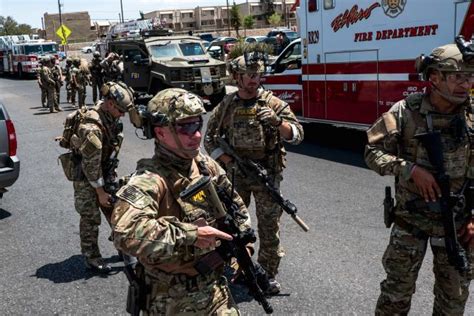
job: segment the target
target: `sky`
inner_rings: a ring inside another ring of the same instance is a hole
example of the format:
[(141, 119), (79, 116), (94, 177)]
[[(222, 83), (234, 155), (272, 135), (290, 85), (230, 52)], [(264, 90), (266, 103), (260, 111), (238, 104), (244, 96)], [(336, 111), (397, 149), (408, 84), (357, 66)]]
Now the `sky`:
[[(58, 0), (0, 0), (0, 16), (12, 16), (19, 24), (25, 23), (37, 28), (41, 28), (41, 18), (45, 13), (58, 14)], [(139, 17), (139, 11), (146, 13), (151, 11), (165, 9), (179, 9), (194, 8), (197, 6), (213, 6), (226, 5), (226, 0), (126, 0), (122, 0), (124, 16), (125, 20), (130, 19), (134, 19)], [(61, 10), (63, 13), (67, 12), (88, 11), (92, 20), (118, 20), (120, 9), (120, 0), (60, 0), (62, 5)], [(245, 0), (239, 0), (235, 3), (240, 3), (245, 2)], [(233, 4), (233, 0), (229, 0), (229, 5)]]

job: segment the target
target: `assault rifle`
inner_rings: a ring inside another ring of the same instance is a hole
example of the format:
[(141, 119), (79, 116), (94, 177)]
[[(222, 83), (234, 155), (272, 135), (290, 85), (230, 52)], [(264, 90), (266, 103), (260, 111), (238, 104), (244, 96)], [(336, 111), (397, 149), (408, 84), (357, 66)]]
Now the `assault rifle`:
[(279, 190), (275, 186), (272, 180), (265, 169), (259, 164), (249, 159), (245, 160), (239, 157), (226, 141), (222, 138), (219, 137), (217, 141), (221, 149), (227, 154), (231, 156), (236, 161), (239, 168), (245, 175), (256, 180), (264, 186), (274, 202), (280, 205), (284, 211), (292, 217), (295, 221), (305, 232), (309, 232), (309, 228), (303, 220), (297, 215), (297, 207), (292, 202), (287, 199), (284, 199)]
[(449, 263), (462, 274), (466, 273), (470, 270), (470, 266), (465, 249), (460, 244), (457, 238), (457, 234), (454, 216), (453, 209), (459, 197), (450, 193), (450, 177), (446, 173), (444, 166), (443, 149), (440, 132), (437, 131), (433, 132), (415, 135), (415, 138), (419, 139), (427, 152), (428, 158), (431, 164), (436, 170), (434, 176), (441, 190), (441, 197), (438, 202), (432, 202), (428, 203), (428, 207), (434, 212), (441, 212), (445, 235), (444, 239)]
[[(256, 241), (255, 231), (250, 228), (243, 230), (239, 227), (239, 221), (247, 218), (247, 215), (241, 213), (237, 204), (233, 201), (232, 196), (227, 193), (225, 189), (214, 186), (209, 176), (203, 176), (200, 180), (190, 186), (179, 195), (181, 199), (194, 204), (203, 197), (210, 199), (209, 204), (215, 207), (215, 215), (218, 229), (232, 236), (233, 240), (229, 241), (221, 240), (221, 245), (216, 248), (216, 252), (211, 252), (203, 257), (195, 266), (196, 270), (203, 275), (207, 275), (213, 271), (213, 266), (216, 261), (227, 261), (234, 257), (237, 261), (239, 266), (242, 270), (246, 286), (249, 290), (249, 294), (261, 305), (267, 314), (271, 314), (274, 310), (265, 297), (264, 291), (268, 289), (269, 285), (268, 278), (264, 269), (259, 264), (254, 262), (248, 252), (247, 245)], [(218, 258), (215, 257), (217, 251)]]

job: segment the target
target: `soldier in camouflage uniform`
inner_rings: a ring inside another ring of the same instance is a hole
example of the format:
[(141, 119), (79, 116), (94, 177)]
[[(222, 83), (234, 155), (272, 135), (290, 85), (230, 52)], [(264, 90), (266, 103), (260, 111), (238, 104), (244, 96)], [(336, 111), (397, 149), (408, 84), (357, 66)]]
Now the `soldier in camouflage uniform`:
[(99, 95), (99, 99), (100, 97), (100, 89), (103, 83), (103, 70), (100, 64), (102, 60), (102, 59), (99, 52), (94, 52), (93, 57), (93, 58), (89, 64), (89, 68), (91, 75), (91, 84), (93, 96), (93, 100), (94, 104), (97, 100)]
[(55, 94), (55, 87), (56, 83), (53, 76), (51, 69), (51, 62), (50, 57), (43, 57), (43, 65), (40, 70), (40, 79), (41, 83), (47, 92), (47, 104), (49, 108), (51, 113), (56, 113), (54, 112), (60, 111)]
[(82, 62), (80, 58), (73, 58), (73, 67), (71, 75), (71, 81), (73, 84), (73, 88), (77, 91), (78, 107), (81, 108), (85, 106), (86, 92), (86, 87), (89, 82), (89, 78), (90, 74), (86, 63)]
[(398, 102), (386, 113), (381, 116), (368, 131), (368, 143), (365, 153), (365, 160), (368, 166), (381, 175), (395, 175), (396, 197), (397, 202), (393, 212), (394, 220), (389, 244), (383, 257), (383, 265), (388, 276), (381, 284), (381, 293), (376, 306), (376, 315), (406, 315), (409, 311), (416, 280), (429, 242), (434, 256), (433, 262), (435, 278), (433, 315), (463, 315), (472, 275), (474, 236), (474, 221), (471, 213), (472, 205), (468, 207), (453, 207), (459, 239), (467, 253), (467, 257), (471, 264), (470, 272), (461, 274), (449, 263), (444, 242), (444, 230), (441, 213), (430, 207), (430, 202), (439, 204), (440, 188), (434, 177), (435, 170), (429, 161), (426, 149), (414, 135), (430, 132), (439, 132), (441, 136), (446, 173), (450, 178), (450, 190), (456, 194), (463, 194), (463, 184), (474, 177), (474, 152), (471, 141), (473, 135), (468, 135), (466, 110), (470, 107), (469, 91), (474, 81), (474, 65), (467, 64), (456, 45), (450, 44), (434, 49), (429, 57), (419, 58), (418, 69), (430, 83), (430, 91), (425, 94), (413, 94)]
[(43, 58), (39, 60), (38, 65), (39, 66), (37, 69), (37, 81), (41, 91), (41, 101), (42, 107), (46, 107), (47, 105), (47, 92), (46, 88), (43, 84), (41, 80), (41, 76), (42, 68), (46, 66), (43, 65)]
[(120, 56), (114, 53), (110, 53), (105, 59), (100, 62), (100, 64), (103, 70), (104, 80), (107, 81), (116, 81), (120, 80), (122, 75), (122, 71), (120, 65)]
[(75, 208), (80, 215), (80, 229), (81, 251), (85, 259), (86, 267), (99, 272), (108, 272), (112, 269), (102, 258), (98, 245), (98, 234), (101, 221), (100, 208), (109, 222), (112, 209), (111, 195), (108, 189), (115, 179), (115, 170), (111, 170), (113, 166), (110, 159), (115, 159), (120, 149), (123, 137), (121, 117), (133, 106), (133, 93), (123, 84), (111, 83), (104, 84), (103, 90), (104, 100), (98, 102), (96, 106), (86, 111), (85, 117), (79, 125), (76, 132), (71, 138), (71, 146), (74, 152), (80, 155), (83, 177), (83, 181), (74, 181)]
[(71, 77), (72, 65), (72, 59), (68, 57), (66, 60), (66, 64), (63, 72), (65, 76), (66, 89), (67, 97), (67, 102), (68, 102), (74, 105), (75, 103), (75, 90), (72, 89)]
[[(137, 257), (145, 270), (145, 280), (148, 290), (144, 315), (239, 315), (223, 274), (222, 264), (206, 277), (198, 273), (194, 266), (204, 255), (215, 250), (217, 239), (232, 240), (231, 236), (213, 227), (215, 219), (209, 207), (199, 208), (181, 199), (178, 194), (207, 173), (212, 177), (214, 185), (224, 188), (230, 193), (231, 185), (221, 167), (208, 156), (200, 153), (201, 130), (203, 122), (202, 116), (205, 112), (202, 102), (199, 97), (182, 89), (173, 88), (160, 91), (148, 104), (149, 128), (145, 127), (155, 139), (155, 155), (150, 159), (143, 159), (138, 162), (137, 171), (130, 180), (117, 194), (118, 200), (113, 211), (114, 239), (116, 247), (124, 252)], [(242, 214), (247, 214), (247, 210), (241, 198), (234, 192), (232, 197), (239, 207)], [(240, 221), (240, 229), (250, 228), (250, 218), (247, 216)]]
[(55, 56), (51, 54), (51, 70), (55, 84), (55, 95), (56, 101), (58, 105), (58, 110), (61, 111), (63, 110), (59, 107), (60, 101), (60, 93), (61, 87), (63, 84), (63, 78), (61, 67), (57, 64), (57, 60)]
[(229, 173), (236, 166), (235, 181), (236, 189), (248, 208), (252, 193), (255, 199), (260, 245), (258, 255), (258, 261), (269, 275), (271, 286), (268, 294), (277, 294), (280, 290), (280, 285), (275, 279), (281, 259), (284, 255), (284, 251), (280, 244), (279, 228), (282, 211), (281, 207), (273, 201), (267, 190), (254, 179), (245, 178), (230, 156), (224, 153), (217, 142), (218, 138), (223, 138), (242, 159), (250, 159), (262, 165), (274, 181), (275, 187), (279, 188), (286, 162), (283, 141), (295, 145), (301, 143), (304, 137), (303, 130), (287, 103), (273, 96), (271, 92), (260, 88), (260, 79), (264, 69), (264, 55), (254, 51), (231, 61), (231, 71), (237, 83), (238, 91), (225, 96), (223, 100), (214, 110), (209, 118), (204, 145), (211, 157), (222, 163)]

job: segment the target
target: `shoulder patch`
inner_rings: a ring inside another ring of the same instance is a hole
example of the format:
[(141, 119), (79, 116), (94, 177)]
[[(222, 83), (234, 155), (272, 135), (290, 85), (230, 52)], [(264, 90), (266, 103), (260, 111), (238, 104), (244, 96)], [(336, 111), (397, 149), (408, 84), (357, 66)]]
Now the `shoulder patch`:
[(136, 208), (141, 209), (142, 209), (151, 204), (152, 202), (151, 198), (148, 196), (142, 191), (136, 187), (132, 185), (127, 185), (120, 189), (117, 193), (117, 197), (127, 202)]

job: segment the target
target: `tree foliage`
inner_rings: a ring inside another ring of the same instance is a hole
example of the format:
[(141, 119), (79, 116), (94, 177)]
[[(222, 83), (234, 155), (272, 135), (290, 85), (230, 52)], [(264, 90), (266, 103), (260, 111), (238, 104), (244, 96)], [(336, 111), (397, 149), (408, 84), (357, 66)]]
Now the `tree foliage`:
[(32, 29), (30, 25), (26, 24), (18, 24), (11, 16), (3, 17), (5, 16), (0, 16), (0, 35), (13, 35), (30, 34), (32, 33)]
[(230, 10), (231, 26), (235, 29), (237, 36), (238, 38), (239, 36), (239, 29), (241, 28), (242, 24), (242, 17), (240, 13), (240, 11), (237, 5), (234, 3), (231, 8)]
[(255, 23), (254, 17), (251, 15), (247, 15), (249, 16), (245, 16), (243, 20), (243, 24), (246, 30), (247, 29), (252, 29), (254, 27)]
[(260, 0), (261, 5), (262, 3), (263, 10), (265, 13), (263, 14), (264, 18), (268, 20), (272, 14), (273, 15), (275, 13), (274, 6), (274, 1), (272, 0)]
[(274, 27), (275, 27), (279, 26), (282, 20), (282, 16), (281, 15), (277, 13), (273, 13), (268, 19), (268, 23)]

